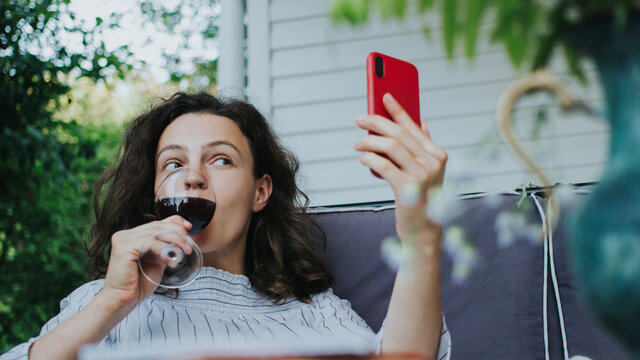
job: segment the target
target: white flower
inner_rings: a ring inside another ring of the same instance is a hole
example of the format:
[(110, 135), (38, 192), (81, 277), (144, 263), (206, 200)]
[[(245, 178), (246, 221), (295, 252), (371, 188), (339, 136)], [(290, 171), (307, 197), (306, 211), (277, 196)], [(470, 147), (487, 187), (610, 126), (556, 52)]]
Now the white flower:
[(553, 197), (562, 209), (569, 209), (573, 208), (577, 205), (578, 199), (574, 187), (570, 185), (566, 184), (560, 184), (554, 188), (553, 193)]
[(539, 244), (542, 239), (543, 232), (542, 225), (538, 223), (529, 223), (522, 212), (503, 211), (497, 215), (495, 222), (495, 229), (497, 233), (497, 243), (500, 248), (503, 248), (512, 245), (517, 238), (523, 238), (534, 244)]
[(452, 272), (452, 279), (454, 283), (459, 283), (465, 280), (478, 262), (478, 256), (475, 248), (467, 239), (463, 229), (458, 226), (450, 226), (446, 231), (444, 235), (444, 250), (449, 255), (452, 260), (453, 265)]
[(387, 237), (382, 241), (381, 246), (381, 252), (383, 260), (392, 270), (396, 271), (403, 265), (408, 261), (408, 253), (398, 239), (394, 237)]
[(417, 182), (407, 182), (402, 188), (400, 192), (399, 201), (404, 204), (408, 206), (414, 206), (419, 203), (420, 199), (420, 195), (421, 191), (420, 186)]
[(507, 211), (501, 211), (497, 216), (495, 220), (495, 229), (497, 233), (497, 241), (498, 247), (503, 248), (512, 245), (516, 237), (517, 229), (525, 225), (523, 219), (520, 217), (514, 216), (511, 212)]
[(464, 207), (457, 194), (452, 189), (439, 186), (433, 187), (428, 191), (428, 202), (425, 208), (425, 213), (428, 218), (437, 223), (443, 223), (456, 217), (464, 211)]
[(488, 193), (483, 197), (482, 198), (483, 203), (491, 209), (497, 209), (502, 203), (500, 194), (496, 192), (491, 192), (493, 193)]

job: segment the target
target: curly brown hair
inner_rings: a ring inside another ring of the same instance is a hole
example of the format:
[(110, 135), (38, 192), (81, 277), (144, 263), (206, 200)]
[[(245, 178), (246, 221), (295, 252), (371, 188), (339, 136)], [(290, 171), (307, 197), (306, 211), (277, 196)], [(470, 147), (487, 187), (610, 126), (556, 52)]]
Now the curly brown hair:
[(299, 168), (299, 163), (295, 156), (283, 147), (262, 114), (249, 103), (234, 99), (224, 101), (204, 92), (194, 94), (177, 93), (136, 118), (129, 124), (115, 162), (99, 179), (95, 185), (93, 204), (96, 220), (91, 229), (91, 242), (87, 247), (91, 272), (98, 278), (106, 274), (111, 246), (111, 237), (116, 231), (132, 228), (153, 220), (153, 192), (155, 173), (155, 153), (159, 139), (165, 128), (176, 118), (186, 113), (208, 113), (226, 117), (234, 121), (248, 140), (254, 160), (253, 174), (256, 179), (267, 173), (272, 177), (273, 190), (267, 206), (252, 217), (249, 229), (245, 258), (245, 272), (255, 289), (277, 302), (293, 296), (303, 301), (310, 301), (311, 295), (327, 290), (334, 281), (326, 261), (316, 252), (319, 248), (312, 239), (324, 239), (321, 229), (311, 220), (306, 211), (309, 199), (296, 184), (296, 174)]

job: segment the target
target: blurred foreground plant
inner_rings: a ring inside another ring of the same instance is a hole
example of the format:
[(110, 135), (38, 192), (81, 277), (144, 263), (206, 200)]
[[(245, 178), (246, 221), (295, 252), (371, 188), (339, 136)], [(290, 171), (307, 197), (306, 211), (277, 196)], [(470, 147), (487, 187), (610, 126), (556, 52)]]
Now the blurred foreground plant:
[[(119, 132), (119, 128), (104, 124), (85, 124), (75, 119), (58, 119), (53, 115), (62, 104), (59, 100), (71, 90), (66, 81), (70, 78), (84, 77), (96, 81), (116, 76), (121, 78), (131, 67), (131, 53), (125, 46), (109, 52), (99, 36), (103, 28), (116, 25), (98, 17), (93, 24), (80, 23), (69, 9), (69, 0), (0, 0), (0, 167), (4, 173), (0, 177), (0, 289), (0, 353), (38, 333), (44, 322), (59, 310), (59, 301), (85, 279), (82, 238), (91, 221), (90, 199), (93, 182), (112, 154), (112, 140)], [(77, 40), (75, 48), (66, 41)], [(66, 96), (67, 102), (74, 102), (73, 98)]]
[(440, 14), (444, 48), (448, 57), (453, 58), (457, 51), (459, 42), (463, 42), (465, 55), (471, 59), (475, 54), (481, 27), (485, 24), (490, 25), (490, 39), (504, 47), (513, 65), (517, 67), (526, 66), (533, 70), (547, 66), (556, 50), (562, 51), (570, 71), (584, 83), (586, 79), (577, 54), (573, 48), (567, 45), (565, 36), (571, 28), (595, 17), (613, 16), (618, 29), (624, 28), (629, 13), (640, 9), (640, 0), (537, 0), (512, 1), (506, 0), (333, 0), (331, 10), (333, 18), (337, 21), (345, 21), (353, 25), (361, 25), (367, 22), (372, 11), (377, 10), (384, 19), (403, 19), (410, 13), (424, 14), (437, 10)]

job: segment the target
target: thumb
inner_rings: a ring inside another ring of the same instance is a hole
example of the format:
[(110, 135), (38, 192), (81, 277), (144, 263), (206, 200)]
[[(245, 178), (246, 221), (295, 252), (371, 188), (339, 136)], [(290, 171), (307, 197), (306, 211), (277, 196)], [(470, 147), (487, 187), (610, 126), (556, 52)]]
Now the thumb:
[(422, 121), (421, 124), (421, 128), (422, 130), (429, 139), (431, 139), (430, 133), (427, 126), (426, 121)]
[(171, 222), (182, 226), (187, 230), (191, 228), (192, 224), (188, 221), (182, 217), (178, 215), (173, 215), (161, 221)]

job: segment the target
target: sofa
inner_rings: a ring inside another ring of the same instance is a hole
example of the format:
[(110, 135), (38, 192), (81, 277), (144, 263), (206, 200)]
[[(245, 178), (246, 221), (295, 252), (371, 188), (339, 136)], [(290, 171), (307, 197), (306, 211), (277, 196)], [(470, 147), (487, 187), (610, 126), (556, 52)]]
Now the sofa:
[[(547, 351), (550, 359), (561, 359), (578, 355), (594, 359), (627, 359), (626, 351), (609, 333), (604, 330), (583, 305), (569, 263), (569, 243), (565, 216), (561, 216), (553, 234), (552, 250), (563, 322), (561, 323), (551, 273), (547, 272), (547, 310), (543, 312), (544, 267), (550, 270), (550, 256), (545, 263), (544, 240), (534, 241), (516, 231), (513, 241), (507, 244), (499, 240), (499, 228), (496, 221), (503, 213), (519, 213), (530, 226), (541, 226), (542, 219), (534, 200), (544, 205), (544, 197), (532, 190), (518, 207), (521, 195), (508, 193), (489, 196), (474, 196), (459, 199), (459, 212), (444, 222), (443, 233), (453, 226), (463, 230), (468, 240), (475, 247), (476, 261), (466, 277), (453, 276), (454, 259), (448, 251), (442, 251), (442, 286), (443, 312), (452, 337), (452, 359), (544, 359)], [(313, 217), (326, 235), (325, 254), (331, 265), (336, 278), (334, 288), (336, 294), (350, 301), (354, 309), (364, 318), (375, 332), (379, 329), (386, 313), (395, 275), (381, 255), (381, 241), (395, 234), (393, 203), (355, 205), (309, 209)], [(547, 345), (545, 349), (544, 314), (547, 318)], [(565, 335), (563, 342), (562, 323)]]

